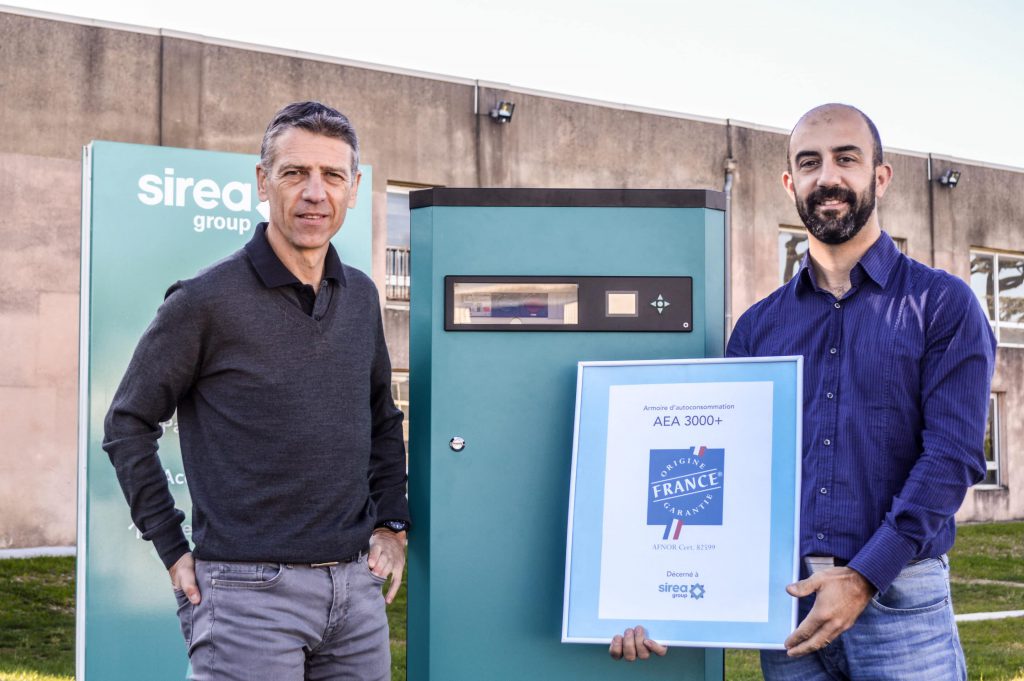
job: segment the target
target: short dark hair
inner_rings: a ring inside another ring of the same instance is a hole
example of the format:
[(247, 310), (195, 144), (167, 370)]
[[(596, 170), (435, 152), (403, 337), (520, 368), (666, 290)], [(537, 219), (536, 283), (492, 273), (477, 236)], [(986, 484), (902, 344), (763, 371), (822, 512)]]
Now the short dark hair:
[(352, 181), (358, 172), (359, 162), (359, 147), (356, 132), (348, 118), (340, 112), (317, 101), (303, 101), (288, 104), (277, 112), (268, 126), (263, 137), (260, 153), (260, 164), (269, 174), (275, 159), (277, 138), (290, 128), (300, 128), (313, 133), (342, 140), (348, 144), (352, 151)]
[(879, 132), (873, 121), (861, 110), (851, 105), (839, 103), (831, 103), (819, 106), (812, 109), (803, 115), (791, 131), (788, 138), (787, 145), (787, 168), (792, 172), (790, 156), (792, 138), (793, 132), (800, 123), (807, 115), (813, 111), (827, 107), (832, 108), (843, 108), (854, 112), (859, 115), (866, 124), (872, 137), (872, 163), (874, 168), (884, 163), (883, 150)]

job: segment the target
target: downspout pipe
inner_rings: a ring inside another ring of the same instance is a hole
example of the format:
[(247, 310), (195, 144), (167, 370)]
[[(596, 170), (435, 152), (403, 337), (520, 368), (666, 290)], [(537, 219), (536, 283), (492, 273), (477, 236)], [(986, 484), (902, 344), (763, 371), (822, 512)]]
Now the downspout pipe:
[[(724, 270), (724, 326), (723, 343), (727, 343), (732, 327), (732, 317), (731, 308), (732, 292), (731, 269), (731, 221), (732, 213), (731, 206), (735, 167), (735, 160), (729, 157), (724, 164), (725, 178), (723, 188), (725, 197), (724, 236)], [(723, 357), (726, 349), (723, 345)]]
[(732, 207), (732, 192), (737, 164), (732, 154), (732, 136), (731, 123), (727, 120), (727, 157), (723, 165), (724, 175), (723, 193), (725, 197), (723, 275), (724, 273), (724, 324), (722, 356), (725, 356), (725, 350), (732, 328), (732, 290), (731, 257)]
[(477, 79), (474, 84), (474, 90), (473, 94), (474, 100), (474, 117), (475, 155), (476, 187), (482, 187), (482, 169), (481, 148), (482, 140), (481, 119), (479, 110), (480, 92), (480, 83)]
[(935, 230), (934, 184), (933, 179), (933, 160), (932, 155), (930, 152), (927, 157), (927, 165), (926, 169), (928, 188), (928, 214), (931, 262), (929, 263), (932, 268), (936, 267)]
[(164, 91), (165, 87), (164, 70), (165, 36), (161, 28), (159, 34), (158, 73), (158, 88), (156, 106), (157, 110), (158, 146), (164, 146)]

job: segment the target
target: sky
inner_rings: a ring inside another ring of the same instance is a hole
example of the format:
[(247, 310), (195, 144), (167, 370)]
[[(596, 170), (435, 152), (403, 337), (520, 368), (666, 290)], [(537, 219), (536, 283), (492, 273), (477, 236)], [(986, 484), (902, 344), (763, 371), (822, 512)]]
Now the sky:
[(717, 0), (417, 0), (351, 0), (287, 2), (206, 0), (143, 1), (13, 0), (11, 6), (239, 41), (692, 115), (756, 123), (789, 130), (803, 112), (822, 102), (841, 101), (860, 107), (875, 121), (887, 147), (1024, 168), (1024, 3), (1013, 0), (816, 0)]

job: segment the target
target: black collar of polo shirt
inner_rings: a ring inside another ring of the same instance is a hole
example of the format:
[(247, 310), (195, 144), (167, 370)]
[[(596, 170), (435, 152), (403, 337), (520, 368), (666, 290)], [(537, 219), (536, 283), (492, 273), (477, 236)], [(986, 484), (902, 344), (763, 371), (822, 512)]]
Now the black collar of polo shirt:
[[(290, 285), (303, 286), (302, 282), (284, 265), (273, 250), (266, 236), (267, 222), (262, 222), (257, 225), (253, 235), (244, 248), (248, 257), (260, 279), (267, 288), (273, 288)], [(334, 280), (342, 286), (346, 283), (340, 258), (333, 244), (330, 244), (324, 263), (323, 280)]]

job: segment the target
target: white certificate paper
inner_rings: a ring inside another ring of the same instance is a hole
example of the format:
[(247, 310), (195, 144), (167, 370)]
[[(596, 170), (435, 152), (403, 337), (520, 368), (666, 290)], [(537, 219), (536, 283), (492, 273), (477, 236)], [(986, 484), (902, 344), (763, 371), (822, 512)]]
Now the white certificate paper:
[(770, 516), (750, 510), (770, 508), (772, 461), (772, 383), (768, 381), (741, 382), (615, 385), (608, 387), (608, 424), (598, 604), (600, 619), (715, 621), (725, 619), (736, 622), (767, 622), (769, 615)]

